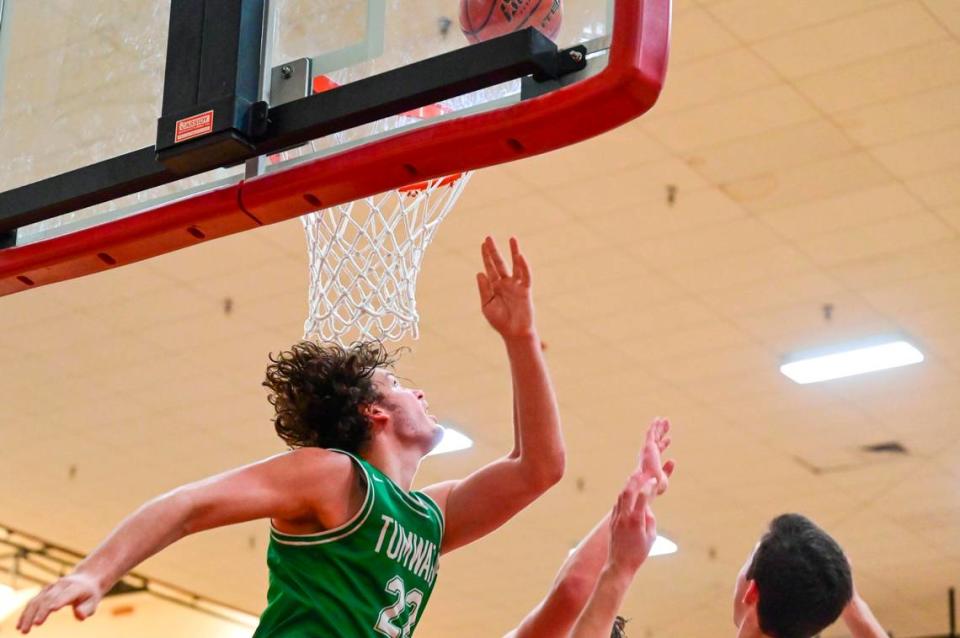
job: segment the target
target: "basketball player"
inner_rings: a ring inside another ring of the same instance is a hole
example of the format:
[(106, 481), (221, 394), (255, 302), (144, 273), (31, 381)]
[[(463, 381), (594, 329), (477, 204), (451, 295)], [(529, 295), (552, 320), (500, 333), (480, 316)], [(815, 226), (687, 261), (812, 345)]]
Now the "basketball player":
[(263, 517), (271, 520), (268, 604), (254, 636), (275, 638), (313, 636), (411, 636), (436, 582), (439, 555), (475, 541), (504, 524), (562, 478), (565, 460), (558, 410), (534, 323), (530, 271), (515, 239), (511, 239), (512, 271), (508, 270), (491, 238), (482, 244), (483, 272), (476, 275), (483, 315), (503, 339), (514, 383), (514, 450), (463, 479), (410, 490), (420, 460), (439, 442), (443, 432), (429, 412), (423, 391), (404, 387), (388, 367), (391, 359), (378, 343), (343, 348), (303, 342), (272, 359), (266, 375), (278, 434), (293, 450), (174, 490), (151, 501), (121, 523), (105, 541), (72, 572), (46, 588), (26, 606), (16, 627), (25, 634), (61, 607), (72, 605), (75, 617), (82, 620), (93, 614), (100, 600), (121, 577), (145, 559), (188, 534)]
[[(655, 521), (650, 506), (654, 497), (664, 492), (674, 468), (673, 460), (661, 465), (661, 455), (669, 444), (669, 422), (658, 419), (649, 428), (638, 468), (629, 479), (614, 508), (572, 552), (561, 569), (549, 594), (507, 638), (624, 638), (625, 619), (615, 615), (636, 572), (647, 557), (656, 536)], [(809, 520), (795, 513), (776, 517), (738, 575), (734, 601), (734, 621), (738, 631), (737, 638), (810, 638), (841, 616), (853, 638), (886, 638), (886, 633), (864, 600), (853, 589), (849, 565), (838, 544)]]

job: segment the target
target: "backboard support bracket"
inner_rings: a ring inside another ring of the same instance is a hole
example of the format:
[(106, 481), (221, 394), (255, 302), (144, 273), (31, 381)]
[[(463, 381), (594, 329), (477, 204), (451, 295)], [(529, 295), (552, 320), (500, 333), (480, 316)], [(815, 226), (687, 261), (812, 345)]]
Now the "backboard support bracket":
[(228, 165), (247, 159), (254, 148), (253, 141), (266, 132), (267, 104), (260, 100), (260, 80), (266, 0), (236, 0), (228, 3), (217, 0), (172, 0), (161, 115), (157, 127), (156, 158), (175, 174), (186, 176), (213, 164)]

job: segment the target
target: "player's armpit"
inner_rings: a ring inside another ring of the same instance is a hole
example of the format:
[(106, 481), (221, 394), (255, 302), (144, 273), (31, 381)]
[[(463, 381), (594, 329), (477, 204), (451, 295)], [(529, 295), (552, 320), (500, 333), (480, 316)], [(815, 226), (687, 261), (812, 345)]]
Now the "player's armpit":
[(532, 481), (524, 470), (519, 459), (505, 457), (489, 464), (461, 480), (443, 482), (427, 487), (423, 491), (433, 498), (444, 513), (445, 527), (441, 553), (446, 553), (476, 540), (494, 531), (535, 500), (555, 483), (546, 481)]
[(358, 489), (354, 465), (348, 456), (317, 448), (302, 448), (184, 486), (171, 493), (171, 497), (187, 499), (189, 506), (186, 534), (216, 527), (265, 518), (292, 520), (315, 519), (322, 527), (335, 527), (349, 518), (352, 492)]

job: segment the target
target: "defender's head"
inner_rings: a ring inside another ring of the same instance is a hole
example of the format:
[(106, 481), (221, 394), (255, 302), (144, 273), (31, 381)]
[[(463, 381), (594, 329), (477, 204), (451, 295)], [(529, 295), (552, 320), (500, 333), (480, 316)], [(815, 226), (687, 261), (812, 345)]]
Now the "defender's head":
[(785, 514), (775, 518), (738, 575), (734, 601), (734, 621), (739, 629), (746, 622), (756, 622), (763, 635), (773, 638), (810, 638), (835, 621), (852, 597), (853, 589), (850, 566), (840, 546), (825, 532), (804, 516), (797, 514)]
[(312, 447), (335, 448), (358, 454), (367, 449), (375, 437), (386, 437), (402, 447), (412, 446), (426, 455), (442, 438), (442, 429), (426, 411), (427, 405), (422, 391), (403, 387), (390, 370), (395, 358), (378, 342), (356, 343), (349, 347), (303, 341), (276, 355), (271, 355), (263, 385), (270, 389), (268, 400), (276, 408), (274, 421), (277, 434), (291, 447)]

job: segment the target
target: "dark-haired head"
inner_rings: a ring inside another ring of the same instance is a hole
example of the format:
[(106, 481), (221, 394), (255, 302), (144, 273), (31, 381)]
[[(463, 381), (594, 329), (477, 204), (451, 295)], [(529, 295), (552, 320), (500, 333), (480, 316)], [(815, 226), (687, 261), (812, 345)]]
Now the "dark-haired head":
[(784, 514), (774, 519), (739, 575), (734, 603), (734, 619), (738, 626), (754, 611), (762, 634), (775, 638), (810, 638), (834, 622), (852, 597), (853, 589), (850, 566), (840, 546), (825, 532), (804, 516), (797, 514)]
[(270, 391), (268, 399), (275, 409), (274, 425), (278, 435), (290, 448), (309, 447), (336, 448), (358, 454), (370, 439), (372, 427), (364, 409), (383, 399), (381, 391), (374, 379), (376, 370), (393, 365), (394, 357), (378, 342), (357, 343), (347, 347), (331, 344), (320, 345), (310, 341), (302, 341), (276, 355), (271, 354), (264, 384)]

